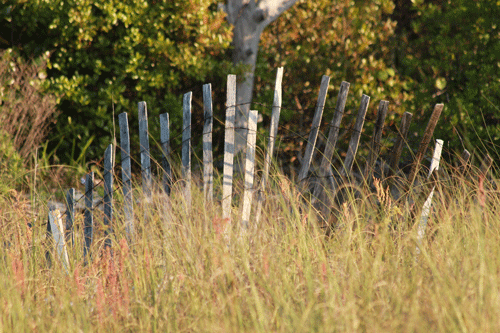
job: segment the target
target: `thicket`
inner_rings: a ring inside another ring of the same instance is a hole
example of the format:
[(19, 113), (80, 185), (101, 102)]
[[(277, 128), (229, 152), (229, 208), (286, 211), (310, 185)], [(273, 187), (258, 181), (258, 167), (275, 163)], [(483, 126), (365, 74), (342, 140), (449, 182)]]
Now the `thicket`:
[[(345, 80), (351, 82), (351, 95), (367, 94), (372, 98), (365, 129), (369, 135), (379, 99), (391, 101), (388, 125), (394, 129), (399, 123), (399, 117), (405, 110), (415, 113), (413, 135), (423, 128), (435, 103), (445, 102), (445, 109), (436, 133), (448, 142), (446, 146), (458, 150), (479, 148), (495, 154), (500, 140), (499, 112), (500, 98), (500, 35), (499, 31), (500, 3), (492, 0), (479, 2), (471, 0), (445, 1), (376, 0), (370, 1), (319, 1), (301, 0), (266, 29), (262, 37), (257, 66), (253, 108), (264, 114), (264, 126), (269, 120), (273, 81), (277, 66), (285, 66), (283, 111), (281, 133), (306, 133), (311, 119), (321, 76), (326, 74), (331, 76), (331, 86), (324, 122), (330, 121), (340, 81)], [(98, 2), (87, 0), (71, 0), (31, 1), (9, 0), (0, 5), (0, 30), (5, 32), (0, 40), (0, 47), (17, 49), (26, 59), (48, 54), (48, 90), (57, 96), (57, 107), (60, 113), (49, 135), (49, 146), (63, 162), (68, 163), (83, 155), (87, 160), (100, 158), (105, 146), (111, 142), (117, 113), (126, 111), (135, 122), (137, 101), (146, 100), (153, 120), (161, 112), (170, 112), (174, 132), (179, 133), (181, 121), (181, 94), (194, 90), (194, 127), (201, 116), (201, 84), (211, 82), (214, 90), (216, 117), (224, 119), (225, 75), (239, 71), (231, 63), (231, 28), (214, 1), (155, 1), (139, 0)], [(349, 98), (348, 114), (354, 114), (358, 107), (358, 98)], [(152, 121), (153, 138), (158, 126)]]

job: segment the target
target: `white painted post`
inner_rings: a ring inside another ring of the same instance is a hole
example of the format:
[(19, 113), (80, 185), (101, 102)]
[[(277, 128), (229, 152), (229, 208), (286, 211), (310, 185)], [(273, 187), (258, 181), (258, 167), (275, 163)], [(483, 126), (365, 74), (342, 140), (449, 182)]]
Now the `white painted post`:
[[(427, 223), (430, 213), (435, 186), (434, 185), (423, 206), (421, 216), (418, 227), (417, 234), (417, 240), (416, 255), (420, 254), (420, 248), (422, 245), (423, 238), (425, 237), (425, 231)], [(443, 140), (437, 139), (434, 152), (429, 171), (428, 178), (431, 176), (433, 171), (439, 169), (439, 164), (441, 156), (443, 144)]]
[(247, 136), (246, 163), (245, 161), (245, 183), (243, 200), (242, 217), (242, 226), (244, 229), (248, 229), (249, 222), (251, 210), (254, 180), (255, 158), (255, 151), (256, 135), (257, 127), (258, 111), (254, 110), (249, 110), (249, 116)]
[(270, 164), (271, 166), (274, 150), (275, 142), (277, 135), (279, 118), (281, 109), (282, 101), (282, 89), (283, 67), (279, 67), (277, 72), (275, 85), (274, 92), (274, 96), (271, 121), (269, 133), (269, 141), (264, 163), (264, 169), (261, 180), (260, 187), (257, 200), (257, 207), (256, 211), (255, 224), (258, 225), (260, 221), (261, 214), (264, 197), (263, 193), (266, 187), (269, 174)]
[(227, 239), (228, 234), (231, 229), (231, 211), (233, 176), (233, 172), (234, 154), (235, 148), (234, 144), (235, 140), (235, 119), (236, 97), (236, 75), (228, 75), (227, 82), (226, 120), (225, 127), (224, 163), (223, 170), (223, 187), (222, 210), (222, 217), (225, 222), (223, 233)]
[(62, 215), (60, 211), (56, 209), (50, 209), (49, 212), (49, 231), (53, 238), (56, 251), (59, 257), (63, 264), (64, 267), (68, 272), (69, 262), (67, 251), (62, 220)]

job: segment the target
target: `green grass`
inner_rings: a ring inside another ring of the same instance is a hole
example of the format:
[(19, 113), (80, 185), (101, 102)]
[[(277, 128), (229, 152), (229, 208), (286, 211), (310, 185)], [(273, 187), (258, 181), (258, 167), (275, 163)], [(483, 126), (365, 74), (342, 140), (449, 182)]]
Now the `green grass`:
[[(404, 225), (409, 214), (404, 205), (396, 208), (379, 193), (381, 208), (343, 209), (339, 222), (343, 227), (327, 237), (317, 225), (312, 208), (301, 200), (293, 184), (284, 177), (277, 175), (268, 194), (261, 225), (239, 235), (239, 209), (235, 203), (233, 236), (229, 245), (220, 233), (220, 204), (206, 205), (199, 190), (193, 193), (193, 210), (190, 216), (186, 214), (181, 196), (173, 196), (169, 212), (162, 196), (156, 195), (150, 205), (140, 200), (135, 205), (136, 238), (127, 244), (119, 195), (117, 190), (116, 216), (112, 258), (104, 250), (102, 232), (97, 230), (89, 264), (84, 267), (81, 228), (76, 228), (76, 247), (69, 248), (70, 266), (67, 273), (57, 258), (45, 232), (48, 211), (42, 209), (31, 229), (26, 224), (34, 220), (21, 202), (8, 193), (0, 199), (0, 332), (46, 331), (63, 332), (137, 332), (141, 331), (178, 332), (500, 332), (500, 221), (498, 193), (486, 187), (484, 205), (477, 201), (478, 182), (466, 178), (441, 183), (434, 198), (434, 206), (421, 254), (416, 256), (416, 227), (394, 228), (397, 223)], [(52, 258), (50, 266), (46, 259), (47, 250)], [(76, 223), (81, 226), (83, 217), (79, 215)], [(141, 197), (138, 185), (135, 197)], [(97, 225), (103, 219), (95, 217)]]

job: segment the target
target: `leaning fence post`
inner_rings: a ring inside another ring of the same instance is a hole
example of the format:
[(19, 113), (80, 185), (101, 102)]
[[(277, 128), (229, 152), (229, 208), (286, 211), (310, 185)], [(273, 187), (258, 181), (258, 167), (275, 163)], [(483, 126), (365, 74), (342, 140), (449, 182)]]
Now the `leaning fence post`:
[(93, 198), (94, 176), (94, 172), (91, 172), (86, 175), (85, 186), (85, 201), (84, 224), (84, 237), (85, 241), (84, 246), (84, 254), (85, 264), (87, 261), (87, 257), (89, 254), (93, 238)]
[(204, 118), (203, 137), (203, 187), (204, 199), (206, 203), (212, 203), (213, 199), (213, 161), (212, 142), (213, 120), (212, 97), (211, 84), (205, 84), (203, 87)]
[(420, 163), (427, 148), (431, 140), (433, 133), (442, 111), (444, 106), (443, 104), (436, 104), (434, 108), (433, 112), (426, 128), (421, 142), (409, 175), (408, 180), (408, 185), (407, 183), (408, 188), (412, 186), (414, 182), (420, 166)]
[(184, 181), (184, 187), (185, 197), (187, 212), (189, 214), (191, 207), (191, 108), (192, 92), (189, 92), (183, 95), (183, 120), (182, 143), (182, 177)]
[(274, 93), (274, 97), (272, 111), (268, 146), (267, 151), (265, 156), (264, 167), (257, 199), (257, 206), (255, 220), (256, 225), (259, 223), (262, 209), (262, 205), (264, 198), (263, 193), (266, 187), (269, 174), (269, 171), (272, 160), (274, 150), (275, 142), (277, 135), (279, 118), (281, 109), (282, 99), (282, 89), (283, 67), (279, 67), (277, 72)]
[(333, 156), (338, 137), (340, 126), (343, 116), (348, 93), (349, 91), (350, 83), (343, 81), (341, 84), (337, 99), (335, 111), (332, 119), (329, 125), (329, 132), (319, 171), (319, 180), (314, 187), (312, 200), (314, 204), (320, 196), (321, 191), (324, 185), (323, 177), (327, 176), (331, 178), (334, 175), (330, 173)]
[(303, 182), (306, 178), (308, 174), (312, 157), (316, 142), (318, 134), (326, 99), (330, 78), (329, 76), (324, 75), (322, 78), (320, 89), (317, 102), (316, 110), (313, 119), (311, 127), (311, 131), (309, 136), (304, 156), (298, 178), (299, 185), (303, 188), (305, 188), (305, 184)]
[(377, 118), (371, 142), (370, 148), (370, 152), (365, 171), (364, 176), (365, 181), (369, 184), (371, 183), (371, 177), (373, 173), (373, 169), (377, 158), (380, 152), (380, 141), (381, 141), (384, 124), (388, 109), (389, 102), (384, 100), (379, 103)]
[[(431, 190), (423, 206), (421, 216), (418, 227), (417, 234), (417, 241), (416, 254), (419, 255), (423, 239), (425, 235), (425, 231), (432, 203), (433, 193), (434, 195), (435, 184)], [(429, 171), (428, 177), (429, 179), (435, 170), (436, 172), (439, 168), (439, 164), (441, 156), (443, 144), (443, 140), (437, 139), (434, 152)]]
[(399, 130), (398, 131), (398, 136), (397, 140), (392, 149), (390, 155), (391, 157), (390, 162), (389, 177), (396, 172), (398, 167), (403, 147), (406, 142), (407, 136), (409, 129), (412, 117), (413, 117), (412, 113), (405, 112), (402, 117)]
[(242, 218), (241, 224), (244, 229), (248, 228), (251, 210), (254, 179), (255, 153), (256, 134), (257, 128), (258, 111), (254, 110), (249, 110), (249, 116), (248, 127), (246, 156), (245, 169), (245, 183), (243, 199)]
[(113, 228), (112, 224), (113, 218), (113, 170), (114, 148), (111, 143), (107, 148), (104, 155), (104, 198), (103, 196), (104, 212), (105, 240), (105, 248), (111, 248), (111, 241), (110, 236), (113, 232)]
[(151, 168), (150, 154), (149, 139), (148, 124), (147, 107), (146, 102), (138, 102), (139, 124), (140, 147), (141, 165), (141, 169), (143, 186), (143, 190), (145, 197), (147, 203), (151, 200), (151, 185), (152, 187)]
[(73, 228), (74, 224), (74, 217), (75, 209), (74, 211), (75, 199), (75, 190), (74, 188), (70, 188), (67, 192), (66, 197), (66, 220), (65, 235), (66, 241), (71, 241), (72, 246), (74, 246), (74, 232)]
[(235, 118), (236, 96), (236, 75), (228, 75), (227, 82), (226, 120), (225, 125), (224, 163), (223, 172), (223, 179), (222, 218), (225, 223), (223, 232), (226, 238), (231, 228), (231, 211), (232, 191), (233, 173), (234, 153), (235, 149), (234, 145), (235, 137)]
[(120, 138), (121, 152), (122, 175), (123, 187), (124, 204), (125, 226), (127, 237), (130, 242), (132, 240), (134, 231), (134, 222), (133, 197), (131, 179), (131, 163), (130, 146), (129, 129), (127, 113), (124, 112), (119, 115)]
[(361, 100), (360, 106), (354, 127), (349, 144), (346, 156), (343, 167), (341, 173), (341, 177), (349, 177), (351, 172), (355, 157), (358, 147), (362, 129), (364, 124), (365, 116), (367, 111), (370, 98), (369, 96), (363, 94)]
[(170, 138), (169, 117), (169, 113), (160, 114), (160, 130), (161, 134), (160, 143), (162, 151), (163, 181), (164, 186), (164, 190), (167, 195), (170, 195), (171, 191), (172, 179), (172, 171), (170, 161)]

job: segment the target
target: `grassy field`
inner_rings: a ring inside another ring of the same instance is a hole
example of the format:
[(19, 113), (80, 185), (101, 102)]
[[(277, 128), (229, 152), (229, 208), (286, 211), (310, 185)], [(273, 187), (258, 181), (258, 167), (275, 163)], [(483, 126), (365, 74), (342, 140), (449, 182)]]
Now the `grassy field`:
[[(240, 212), (235, 202), (233, 234), (229, 243), (221, 235), (222, 226), (220, 204), (205, 204), (199, 191), (193, 192), (193, 211), (187, 216), (181, 197), (173, 197), (168, 210), (163, 196), (157, 195), (149, 205), (140, 200), (135, 205), (136, 238), (130, 244), (126, 240), (118, 188), (112, 256), (103, 249), (104, 240), (97, 230), (90, 263), (83, 266), (82, 229), (77, 227), (74, 247), (69, 248), (70, 265), (67, 271), (54, 254), (53, 246), (46, 237), (47, 212), (43, 200), (37, 204), (37, 219), (32, 215), (34, 201), (12, 191), (0, 198), (0, 332), (137, 332), (141, 331), (182, 332), (500, 332), (500, 221), (498, 193), (474, 177), (453, 179), (439, 184), (434, 200), (434, 206), (420, 254), (416, 254), (416, 227), (409, 218), (409, 208), (387, 199), (383, 186), (376, 195), (377, 205), (355, 204), (343, 207), (338, 223), (341, 227), (328, 236), (319, 228), (310, 204), (299, 195), (294, 184), (283, 176), (275, 175), (267, 199), (261, 224), (241, 234), (238, 222)], [(138, 185), (135, 198), (142, 198)], [(81, 225), (83, 216), (77, 216), (77, 223)], [(96, 216), (97, 227), (102, 219)]]

